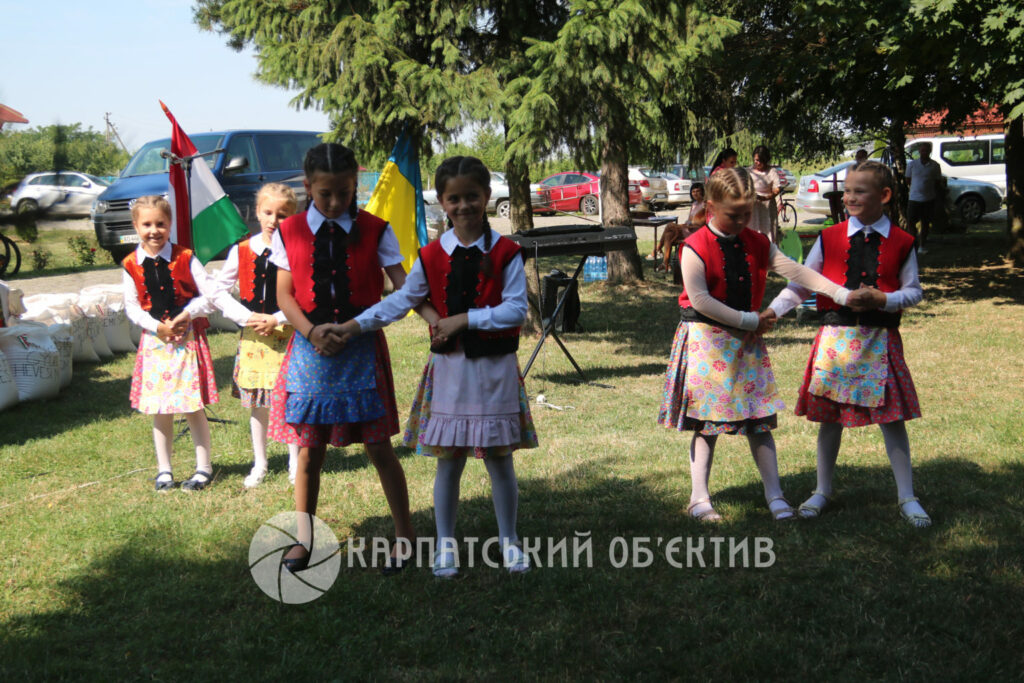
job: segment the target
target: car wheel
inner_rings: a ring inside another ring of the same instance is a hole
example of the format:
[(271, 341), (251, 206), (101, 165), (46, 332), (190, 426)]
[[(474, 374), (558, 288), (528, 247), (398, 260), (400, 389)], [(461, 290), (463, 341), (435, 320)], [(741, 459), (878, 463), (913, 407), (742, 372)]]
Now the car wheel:
[(39, 206), (35, 199), (23, 199), (18, 204), (16, 208), (17, 213), (22, 214), (34, 214), (38, 212)]
[(506, 199), (502, 199), (497, 202), (496, 207), (496, 215), (501, 218), (505, 219), (509, 218), (510, 212), (510, 202)]
[(579, 208), (582, 213), (586, 215), (596, 215), (599, 209), (597, 196), (592, 195), (587, 195), (581, 198)]
[(984, 204), (982, 199), (976, 195), (966, 195), (957, 200), (957, 205), (958, 214), (965, 223), (972, 224), (978, 222), (984, 213)]

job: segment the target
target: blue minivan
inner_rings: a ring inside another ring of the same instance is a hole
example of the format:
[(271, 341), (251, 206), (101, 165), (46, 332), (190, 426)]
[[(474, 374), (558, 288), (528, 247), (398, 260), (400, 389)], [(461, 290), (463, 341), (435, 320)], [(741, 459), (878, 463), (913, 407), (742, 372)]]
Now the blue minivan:
[[(283, 182), (295, 188), (302, 207), (305, 202), (302, 165), (306, 151), (322, 141), (322, 133), (301, 131), (233, 130), (222, 132), (200, 133), (190, 137), (199, 153), (224, 148), (224, 152), (203, 158), (254, 234), (259, 231), (254, 205), (256, 192), (264, 183)], [(161, 156), (161, 151), (170, 149), (170, 138), (148, 142), (133, 156), (117, 180), (98, 197), (93, 205), (91, 215), (99, 245), (110, 252), (116, 263), (134, 249), (139, 240), (131, 222), (130, 202), (144, 195), (166, 195), (168, 191), (168, 160)]]

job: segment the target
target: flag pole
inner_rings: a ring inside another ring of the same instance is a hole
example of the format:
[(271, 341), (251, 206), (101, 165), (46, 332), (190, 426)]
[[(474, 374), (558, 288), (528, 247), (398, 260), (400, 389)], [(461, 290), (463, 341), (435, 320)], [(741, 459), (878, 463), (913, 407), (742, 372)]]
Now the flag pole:
[[(184, 171), (186, 179), (186, 188), (188, 211), (188, 219), (191, 233), (191, 214), (192, 208), (191, 185), (191, 174), (192, 164), (195, 159), (226, 152), (226, 148), (219, 148), (207, 152), (184, 156), (177, 155), (166, 149), (161, 149), (160, 156), (169, 160), (170, 163), (181, 165)], [(212, 413), (212, 416), (206, 416), (209, 422), (225, 424), (232, 423), (235, 421), (220, 418), (213, 412), (209, 405), (204, 405), (204, 412)], [(189, 425), (186, 421), (175, 437), (175, 441), (190, 432)]]
[(167, 159), (172, 163), (181, 165), (185, 174), (186, 180), (186, 191), (188, 207), (188, 219), (191, 229), (191, 214), (192, 208), (191, 185), (191, 176), (192, 164), (195, 159), (227, 152), (225, 148), (218, 148), (207, 152), (200, 152), (182, 157), (177, 155), (166, 149), (161, 149), (160, 156)]

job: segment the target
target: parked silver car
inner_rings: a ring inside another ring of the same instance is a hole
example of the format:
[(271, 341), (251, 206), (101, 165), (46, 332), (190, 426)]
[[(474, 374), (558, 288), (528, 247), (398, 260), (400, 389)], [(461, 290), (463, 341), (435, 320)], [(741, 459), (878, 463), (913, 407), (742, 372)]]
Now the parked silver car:
[(10, 201), (11, 206), (17, 213), (28, 213), (43, 212), (54, 215), (81, 216), (89, 215), (94, 200), (111, 184), (107, 181), (89, 174), (71, 171), (53, 172), (28, 174), (13, 192)]
[(637, 185), (640, 187), (643, 201), (648, 202), (652, 201), (664, 203), (668, 200), (668, 184), (665, 179), (661, 177), (649, 168), (637, 166), (628, 166), (628, 181)]
[(667, 186), (667, 198), (664, 202), (667, 207), (674, 207), (689, 203), (691, 202), (690, 191), (693, 181), (670, 172), (666, 171), (664, 172), (657, 172), (659, 176), (666, 180)]
[[(491, 171), (491, 196), (486, 209), (503, 218), (508, 218), (510, 211), (510, 192), (504, 172)], [(423, 190), (424, 203), (430, 205), (440, 205), (435, 189)], [(541, 203), (538, 184), (531, 184), (531, 202), (534, 207)]]
[[(999, 210), (1002, 203), (1002, 197), (998, 186), (984, 181), (952, 177), (946, 178), (947, 192), (947, 207), (951, 213), (967, 223), (975, 223), (985, 214)], [(799, 189), (795, 200), (798, 210), (829, 216), (829, 205), (823, 194), (834, 189), (843, 192), (846, 174), (855, 161), (847, 161), (840, 164), (800, 178)]]

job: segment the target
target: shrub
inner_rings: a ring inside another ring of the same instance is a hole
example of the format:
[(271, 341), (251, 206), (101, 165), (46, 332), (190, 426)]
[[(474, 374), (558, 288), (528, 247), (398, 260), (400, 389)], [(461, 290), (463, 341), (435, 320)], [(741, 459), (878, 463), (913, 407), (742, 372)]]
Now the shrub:
[(74, 256), (76, 265), (82, 266), (95, 264), (96, 256), (96, 247), (92, 246), (94, 242), (83, 235), (73, 236), (68, 238), (67, 243)]

